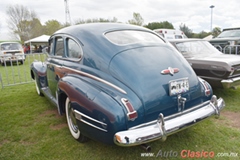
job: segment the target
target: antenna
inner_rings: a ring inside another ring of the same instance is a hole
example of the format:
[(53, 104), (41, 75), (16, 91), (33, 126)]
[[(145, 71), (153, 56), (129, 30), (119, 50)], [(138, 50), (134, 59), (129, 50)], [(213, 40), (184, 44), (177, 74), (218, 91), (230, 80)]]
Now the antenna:
[(67, 24), (71, 25), (71, 21), (69, 9), (68, 2), (68, 0), (64, 0), (65, 6), (65, 21), (67, 26)]

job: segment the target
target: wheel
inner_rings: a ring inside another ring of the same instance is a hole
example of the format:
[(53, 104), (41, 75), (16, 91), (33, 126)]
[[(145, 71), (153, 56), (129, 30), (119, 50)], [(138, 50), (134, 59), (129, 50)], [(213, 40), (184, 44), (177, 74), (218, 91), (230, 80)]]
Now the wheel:
[(23, 65), (24, 64), (24, 60), (21, 60), (20, 63), (21, 64)]
[(75, 114), (72, 107), (71, 106), (71, 102), (67, 96), (65, 103), (65, 106), (66, 116), (68, 127), (71, 133), (71, 134), (74, 138), (75, 139), (82, 143), (88, 141), (88, 138), (81, 134), (81, 133), (77, 125), (77, 121), (75, 117)]
[(39, 96), (43, 96), (43, 95), (40, 90), (39, 86), (38, 86), (36, 78), (35, 78), (34, 82), (35, 80), (35, 85), (37, 93)]

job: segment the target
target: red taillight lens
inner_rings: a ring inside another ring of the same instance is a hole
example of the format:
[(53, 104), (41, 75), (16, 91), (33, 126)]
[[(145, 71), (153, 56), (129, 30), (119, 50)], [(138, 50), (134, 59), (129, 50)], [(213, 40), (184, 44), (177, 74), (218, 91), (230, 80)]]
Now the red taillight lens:
[(124, 98), (121, 99), (121, 100), (127, 110), (128, 113), (127, 114), (128, 120), (132, 120), (132, 121), (136, 119), (138, 116), (137, 112), (135, 111), (132, 105), (129, 101), (130, 100), (128, 100)]
[(206, 97), (207, 96), (211, 95), (211, 90), (207, 82), (204, 80), (200, 78), (199, 79), (200, 81), (203, 85), (205, 92)]

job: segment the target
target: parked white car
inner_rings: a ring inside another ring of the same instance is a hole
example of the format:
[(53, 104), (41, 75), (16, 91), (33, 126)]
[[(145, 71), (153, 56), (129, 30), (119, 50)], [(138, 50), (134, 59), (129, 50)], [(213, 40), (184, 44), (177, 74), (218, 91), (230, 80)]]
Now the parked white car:
[(160, 35), (166, 39), (183, 39), (188, 38), (184, 33), (183, 31), (174, 29), (164, 29), (160, 28), (162, 29), (154, 29), (153, 31)]
[(5, 64), (10, 62), (10, 63), (14, 62), (18, 63), (19, 61), (22, 65), (24, 63), (25, 59), (25, 57), (22, 45), (20, 43), (16, 42), (2, 42), (4, 43), (0, 43), (0, 63), (4, 66)]

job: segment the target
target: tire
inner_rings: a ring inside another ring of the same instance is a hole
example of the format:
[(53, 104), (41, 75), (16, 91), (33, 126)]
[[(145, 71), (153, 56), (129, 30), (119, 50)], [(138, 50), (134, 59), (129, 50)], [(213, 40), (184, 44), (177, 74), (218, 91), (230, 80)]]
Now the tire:
[(81, 133), (77, 125), (77, 121), (74, 115), (74, 112), (72, 107), (71, 106), (71, 102), (67, 96), (65, 103), (65, 106), (66, 116), (68, 127), (72, 136), (73, 136), (73, 138), (82, 143), (83, 143), (89, 140), (88, 138), (81, 134)]
[(35, 80), (35, 85), (37, 93), (39, 96), (43, 96), (43, 95), (40, 90), (39, 86), (38, 86), (36, 78), (35, 78), (34, 82)]

